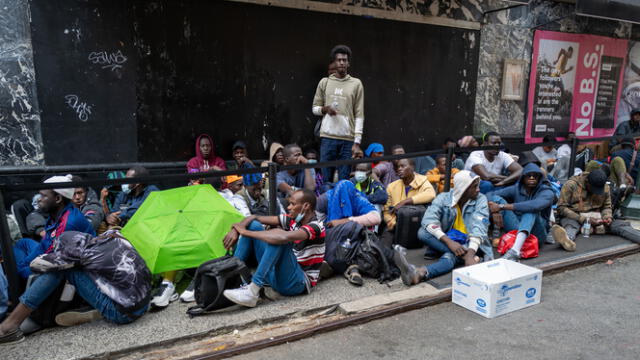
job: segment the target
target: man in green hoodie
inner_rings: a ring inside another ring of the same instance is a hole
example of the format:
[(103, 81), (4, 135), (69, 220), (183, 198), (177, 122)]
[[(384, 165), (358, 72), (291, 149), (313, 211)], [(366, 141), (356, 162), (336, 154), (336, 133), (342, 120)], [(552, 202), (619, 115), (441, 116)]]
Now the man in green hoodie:
[[(364, 117), (364, 95), (363, 86), (360, 80), (349, 75), (348, 70), (351, 58), (351, 49), (345, 45), (338, 45), (331, 50), (331, 58), (335, 66), (336, 72), (322, 79), (319, 83), (314, 97), (312, 110), (315, 115), (323, 117), (320, 132), (321, 143), (320, 150), (320, 158), (321, 162), (328, 161), (350, 159), (353, 153), (359, 151), (363, 131)], [(348, 179), (350, 174), (350, 165), (339, 166), (339, 180)], [(333, 181), (335, 168), (331, 167), (322, 169), (323, 178), (329, 182)]]

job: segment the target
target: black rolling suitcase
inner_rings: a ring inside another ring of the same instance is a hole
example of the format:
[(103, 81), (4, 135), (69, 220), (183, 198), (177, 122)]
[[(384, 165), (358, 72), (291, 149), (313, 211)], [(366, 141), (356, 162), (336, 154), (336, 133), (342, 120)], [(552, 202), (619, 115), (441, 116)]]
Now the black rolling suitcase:
[(424, 244), (418, 239), (418, 231), (420, 227), (423, 216), (426, 211), (426, 206), (420, 205), (410, 205), (406, 206), (403, 206), (398, 209), (396, 225), (395, 227), (394, 244), (398, 244), (406, 248), (411, 249), (421, 248)]

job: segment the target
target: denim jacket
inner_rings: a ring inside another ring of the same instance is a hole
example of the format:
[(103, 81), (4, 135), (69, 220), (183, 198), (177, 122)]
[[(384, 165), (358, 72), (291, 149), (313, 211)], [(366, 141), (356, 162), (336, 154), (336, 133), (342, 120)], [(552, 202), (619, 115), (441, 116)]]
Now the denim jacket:
[[(467, 230), (470, 241), (474, 238), (479, 239), (480, 245), (477, 247), (484, 252), (484, 261), (493, 260), (493, 250), (488, 238), (489, 213), (487, 197), (479, 193), (476, 199), (468, 200), (461, 210), (465, 226)], [(438, 195), (429, 207), (424, 215), (421, 225), (425, 230), (429, 231), (428, 226), (431, 224), (439, 224), (443, 232), (445, 233), (452, 229), (454, 223), (457, 215), (455, 204), (453, 203), (452, 192), (446, 192)]]

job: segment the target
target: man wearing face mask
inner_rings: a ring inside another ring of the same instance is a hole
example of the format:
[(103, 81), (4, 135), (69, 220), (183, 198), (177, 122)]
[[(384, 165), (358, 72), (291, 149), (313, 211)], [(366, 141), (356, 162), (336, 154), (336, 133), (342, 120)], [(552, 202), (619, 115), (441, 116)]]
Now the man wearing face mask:
[[(325, 231), (323, 223), (317, 220), (315, 213), (316, 199), (314, 192), (304, 189), (293, 192), (289, 199), (288, 214), (277, 216), (249, 216), (242, 221), (233, 225), (223, 242), (226, 249), (231, 249), (237, 243), (234, 256), (246, 262), (255, 257), (258, 265), (250, 283), (236, 289), (228, 289), (223, 292), (224, 296), (235, 303), (247, 307), (256, 307), (262, 289), (266, 284), (281, 295), (292, 296), (310, 292), (319, 279), (320, 267), (324, 259), (325, 245)], [(271, 230), (264, 230), (264, 225), (273, 226)]]
[(372, 168), (370, 163), (360, 163), (355, 166), (354, 176), (350, 181), (355, 184), (356, 189), (364, 194), (369, 202), (375, 205), (379, 205), (383, 206), (386, 204), (388, 197), (385, 187), (380, 182), (375, 180), (372, 176)]
[[(122, 184), (122, 192), (117, 197), (106, 219), (108, 226), (124, 226), (128, 220), (132, 217), (150, 193), (159, 190), (156, 186), (139, 183), (132, 183), (128, 184)], [(148, 176), (149, 174), (148, 170), (141, 166), (135, 166), (127, 171), (126, 178), (132, 178)]]

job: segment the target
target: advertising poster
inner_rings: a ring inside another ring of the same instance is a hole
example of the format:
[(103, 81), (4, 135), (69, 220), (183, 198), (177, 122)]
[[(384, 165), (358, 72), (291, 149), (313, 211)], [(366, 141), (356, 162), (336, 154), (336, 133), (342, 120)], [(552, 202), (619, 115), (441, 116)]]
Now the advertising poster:
[(629, 42), (629, 48), (626, 66), (624, 70), (624, 77), (622, 95), (618, 107), (618, 111), (617, 115), (618, 123), (629, 120), (631, 110), (640, 108), (640, 42)]
[(526, 143), (540, 142), (546, 134), (561, 137), (569, 131), (574, 131), (579, 138), (590, 138), (608, 136), (613, 133), (618, 122), (618, 106), (623, 88), (623, 78), (625, 70), (629, 41), (592, 35), (561, 33), (548, 31), (536, 31), (535, 35), (528, 98), (528, 112), (525, 139)]

